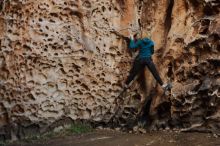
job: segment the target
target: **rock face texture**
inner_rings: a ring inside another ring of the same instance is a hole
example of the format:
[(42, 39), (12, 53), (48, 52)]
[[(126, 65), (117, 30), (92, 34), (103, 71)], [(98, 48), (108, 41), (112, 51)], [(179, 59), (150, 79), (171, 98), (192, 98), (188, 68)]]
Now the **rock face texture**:
[[(11, 0), (7, 1), (1, 1), (0, 24), (0, 115), (1, 138), (21, 138), (29, 135), (34, 132), (39, 133), (72, 121), (83, 120), (92, 122), (125, 127), (134, 126), (139, 118), (151, 119), (151, 127), (156, 129), (169, 127), (174, 128), (188, 128), (185, 130), (200, 130), (219, 131), (220, 127), (220, 20), (220, 2), (216, 0), (122, 0), (28, 0)], [(173, 87), (170, 96), (165, 96), (162, 90), (153, 78), (150, 72), (146, 70), (142, 73), (127, 92), (123, 94), (123, 102), (115, 102), (122, 89), (122, 85), (128, 74), (134, 57), (128, 51), (125, 37), (129, 35), (128, 30), (135, 32), (139, 31), (148, 33), (156, 44), (153, 59), (159, 71), (164, 82), (172, 81)]]

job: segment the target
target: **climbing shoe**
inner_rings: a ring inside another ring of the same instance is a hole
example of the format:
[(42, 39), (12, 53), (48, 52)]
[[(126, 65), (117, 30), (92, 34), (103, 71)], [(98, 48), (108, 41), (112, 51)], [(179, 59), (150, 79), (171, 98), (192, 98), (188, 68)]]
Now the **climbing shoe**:
[(167, 84), (163, 84), (162, 87), (165, 91), (168, 90), (170, 90), (172, 88), (172, 84), (170, 83), (165, 83)]

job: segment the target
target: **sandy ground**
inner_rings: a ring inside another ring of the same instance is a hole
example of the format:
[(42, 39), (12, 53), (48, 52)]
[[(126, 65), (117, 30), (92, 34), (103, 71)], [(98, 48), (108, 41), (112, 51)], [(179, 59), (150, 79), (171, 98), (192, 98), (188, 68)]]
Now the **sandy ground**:
[(6, 146), (220, 146), (220, 138), (215, 138), (212, 134), (196, 133), (190, 133), (168, 132), (154, 132), (143, 134), (131, 134), (118, 132), (114, 131), (104, 130), (99, 130), (94, 132), (86, 134), (80, 135), (76, 135), (65, 137), (55, 138), (45, 141), (42, 140), (33, 142), (34, 143), (12, 144)]

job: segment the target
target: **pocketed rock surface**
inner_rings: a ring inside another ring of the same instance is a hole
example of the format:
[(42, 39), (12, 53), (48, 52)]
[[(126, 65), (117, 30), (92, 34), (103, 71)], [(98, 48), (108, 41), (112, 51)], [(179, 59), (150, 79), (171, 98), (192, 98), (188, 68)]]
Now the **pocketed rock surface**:
[[(151, 127), (155, 129), (166, 128), (180, 128), (186, 130), (219, 132), (220, 128), (220, 27), (220, 2), (216, 0), (133, 0), (39, 0), (6, 0), (1, 2), (0, 24), (0, 115), (1, 139), (11, 139), (22, 138), (35, 133), (39, 133), (76, 121), (89, 121), (93, 123), (99, 123), (126, 127), (133, 126), (145, 110), (145, 105), (149, 106), (149, 116), (152, 120)], [(128, 27), (134, 32), (141, 28), (141, 32), (147, 32), (155, 43), (155, 52), (153, 59), (164, 82), (173, 82), (173, 87), (170, 95), (166, 96), (147, 69), (142, 73), (140, 77), (123, 96), (124, 102), (120, 103), (115, 102), (122, 89), (122, 85), (128, 75), (134, 57), (130, 54), (124, 37), (129, 36)], [(151, 105), (145, 104), (152, 97)], [(119, 105), (119, 110), (114, 114)]]

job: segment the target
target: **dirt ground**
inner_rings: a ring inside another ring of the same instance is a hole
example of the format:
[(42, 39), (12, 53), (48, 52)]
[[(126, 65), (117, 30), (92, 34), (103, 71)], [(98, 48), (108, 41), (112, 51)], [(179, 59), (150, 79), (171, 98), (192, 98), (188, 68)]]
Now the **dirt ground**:
[(9, 146), (220, 146), (220, 138), (215, 138), (212, 134), (196, 133), (191, 133), (169, 132), (154, 132), (143, 134), (130, 134), (107, 130), (99, 130), (91, 133), (79, 135), (75, 135), (66, 137), (55, 138), (48, 140), (42, 140), (36, 141), (32, 143), (14, 144), (6, 145)]

